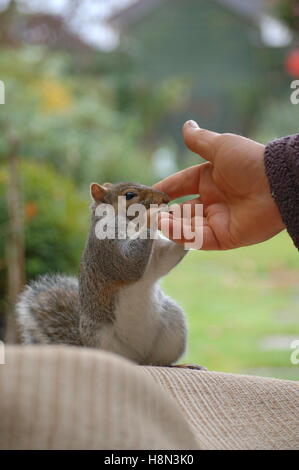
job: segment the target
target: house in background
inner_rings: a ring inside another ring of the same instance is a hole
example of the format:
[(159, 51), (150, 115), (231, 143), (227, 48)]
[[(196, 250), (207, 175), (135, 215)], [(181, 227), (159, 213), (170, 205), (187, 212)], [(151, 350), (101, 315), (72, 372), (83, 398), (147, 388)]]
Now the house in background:
[(267, 8), (273, 6), (271, 0), (139, 0), (110, 18), (109, 23), (119, 35), (121, 47), (127, 49), (133, 58), (135, 66), (134, 74), (151, 82), (157, 82), (176, 77), (186, 80), (191, 90), (190, 98), (184, 109), (169, 117), (167, 123), (162, 124), (162, 132), (168, 131), (179, 136), (178, 130), (185, 119), (195, 118), (202, 126), (220, 131), (230, 131), (249, 135), (255, 124), (256, 113), (269, 98), (279, 94), (284, 86), (283, 57), (291, 39), (289, 31), (276, 19), (268, 15)]

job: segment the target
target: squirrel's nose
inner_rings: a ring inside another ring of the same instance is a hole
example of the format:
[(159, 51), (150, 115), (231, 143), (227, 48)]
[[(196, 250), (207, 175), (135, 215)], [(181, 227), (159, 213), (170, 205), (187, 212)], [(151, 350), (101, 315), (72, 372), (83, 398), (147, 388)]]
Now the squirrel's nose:
[(170, 201), (170, 199), (166, 193), (158, 191), (153, 191), (151, 195), (144, 203), (145, 205), (154, 204), (159, 204), (157, 205), (164, 204), (168, 204)]
[(160, 204), (168, 204), (170, 202), (170, 198), (169, 197), (166, 193), (162, 192), (160, 192), (160, 196), (159, 201)]
[(153, 193), (153, 199), (154, 199), (156, 204), (167, 204), (171, 201), (170, 200), (169, 196), (165, 193), (164, 192), (155, 190)]

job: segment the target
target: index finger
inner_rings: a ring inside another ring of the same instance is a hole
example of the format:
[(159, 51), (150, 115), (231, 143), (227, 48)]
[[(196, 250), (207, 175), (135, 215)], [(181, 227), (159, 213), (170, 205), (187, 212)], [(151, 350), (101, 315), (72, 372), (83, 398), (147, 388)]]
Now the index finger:
[(185, 169), (176, 173), (157, 183), (153, 187), (158, 190), (165, 192), (170, 198), (172, 200), (179, 197), (190, 195), (198, 194), (198, 190), (200, 178), (201, 173), (204, 166), (211, 164), (207, 162), (202, 164), (196, 165)]

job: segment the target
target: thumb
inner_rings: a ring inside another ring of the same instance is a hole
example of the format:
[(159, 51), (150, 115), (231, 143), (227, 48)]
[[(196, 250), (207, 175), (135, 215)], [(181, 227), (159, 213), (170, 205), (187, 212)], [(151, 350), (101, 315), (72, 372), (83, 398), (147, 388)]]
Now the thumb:
[(217, 138), (220, 134), (205, 129), (201, 129), (195, 121), (190, 120), (184, 123), (183, 130), (183, 134), (184, 140), (189, 149), (193, 152), (198, 154), (205, 159), (213, 163), (216, 147), (215, 143), (216, 143)]

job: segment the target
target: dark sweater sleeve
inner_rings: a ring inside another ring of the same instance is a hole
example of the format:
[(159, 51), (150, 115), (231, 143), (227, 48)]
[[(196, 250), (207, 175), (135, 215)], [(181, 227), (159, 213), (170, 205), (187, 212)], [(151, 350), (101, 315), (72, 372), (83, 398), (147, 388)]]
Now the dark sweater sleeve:
[(295, 134), (284, 138), (272, 141), (266, 146), (265, 155), (265, 167), (272, 195), (278, 207), (285, 225), (297, 249), (299, 249), (299, 134)]

